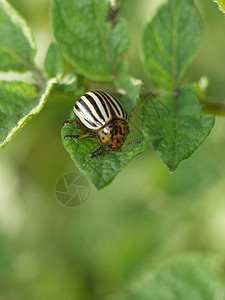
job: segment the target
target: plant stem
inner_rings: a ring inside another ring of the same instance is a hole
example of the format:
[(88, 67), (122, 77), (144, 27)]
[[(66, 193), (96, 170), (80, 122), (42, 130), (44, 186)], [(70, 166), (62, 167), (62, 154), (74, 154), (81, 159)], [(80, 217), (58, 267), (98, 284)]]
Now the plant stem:
[(40, 88), (44, 88), (43, 87), (46, 83), (47, 79), (46, 78), (39, 68), (38, 69), (35, 65), (31, 65), (30, 68), (34, 75), (35, 76), (36, 76), (40, 83), (40, 85), (39, 83)]
[(110, 4), (113, 9), (115, 10), (119, 8), (120, 6), (120, 0), (110, 0)]
[(116, 25), (118, 20), (117, 19), (117, 15), (120, 9), (120, 1), (118, 0), (110, 0), (110, 6), (108, 14), (106, 18), (106, 22), (110, 22), (114, 28)]
[(217, 115), (225, 116), (225, 103), (212, 102), (201, 99), (200, 98), (200, 102), (204, 105), (204, 108), (207, 112)]

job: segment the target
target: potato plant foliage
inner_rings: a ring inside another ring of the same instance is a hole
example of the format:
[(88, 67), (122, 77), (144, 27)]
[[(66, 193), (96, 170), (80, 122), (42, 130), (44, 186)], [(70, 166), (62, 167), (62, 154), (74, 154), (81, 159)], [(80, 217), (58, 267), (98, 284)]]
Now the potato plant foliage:
[[(210, 112), (216, 112), (216, 106), (206, 98), (204, 86), (200, 83), (184, 81), (184, 77), (195, 56), (203, 36), (203, 28), (198, 11), (193, 0), (166, 0), (159, 6), (154, 15), (149, 10), (149, 19), (143, 26), (139, 41), (140, 57), (143, 70), (147, 78), (144, 85), (139, 78), (134, 78), (129, 72), (129, 62), (127, 58), (130, 35), (128, 22), (119, 11), (119, 1), (101, 0), (51, 0), (50, 13), (55, 42), (49, 41), (49, 45), (42, 68), (37, 67), (34, 60), (37, 52), (35, 38), (25, 19), (7, 0), (0, 0), (0, 72), (29, 73), (31, 77), (29, 82), (14, 80), (0, 80), (0, 147), (1, 151), (8, 144), (30, 119), (39, 114), (52, 94), (67, 93), (75, 101), (95, 85), (117, 97), (130, 117), (131, 131), (128, 142), (134, 140), (132, 133), (136, 123), (134, 115), (140, 119), (141, 143), (122, 147), (122, 151), (106, 152), (90, 159), (90, 155), (98, 146), (98, 142), (90, 137), (80, 139), (64, 137), (68, 135), (77, 135), (83, 132), (70, 123), (63, 125), (61, 130), (62, 144), (71, 157), (71, 164), (75, 164), (98, 190), (108, 186), (121, 170), (135, 157), (148, 149), (149, 153), (153, 150), (172, 174), (182, 161), (189, 158), (204, 141), (210, 133), (215, 123), (215, 118)], [(145, 275), (133, 281), (128, 289), (109, 295), (109, 299), (122, 300), (181, 300), (225, 299), (224, 275), (220, 266), (225, 261), (218, 255), (190, 253), (171, 260), (149, 270), (145, 265)], [(223, 12), (225, 11), (225, 0), (215, 0)], [(73, 120), (72, 107), (68, 107), (68, 120)], [(149, 235), (148, 229), (143, 227), (143, 231)], [(146, 218), (144, 211), (142, 218)]]
[[(129, 73), (127, 55), (129, 48), (130, 33), (128, 21), (120, 15), (118, 7), (113, 6), (109, 0), (68, 0), (64, 1), (52, 0), (50, 8), (52, 25), (55, 41), (50, 43), (42, 69), (37, 68), (34, 61), (37, 49), (34, 36), (26, 21), (6, 0), (0, 0), (0, 72), (12, 71), (20, 73), (33, 72), (33, 84), (20, 81), (0, 81), (0, 149), (4, 148), (22, 128), (26, 122), (34, 116), (38, 115), (53, 91), (69, 92), (74, 102), (94, 84), (110, 87), (110, 91), (119, 99), (130, 117), (132, 124), (132, 112), (137, 108), (141, 119), (142, 143), (126, 147), (120, 152), (106, 152), (101, 156), (90, 159), (90, 153), (98, 146), (96, 141), (90, 138), (78, 139), (65, 139), (64, 135), (72, 135), (80, 133), (72, 124), (66, 124), (62, 129), (62, 143), (75, 163), (94, 185), (98, 189), (102, 188), (109, 184), (127, 163), (135, 156), (146, 150), (149, 145), (167, 167), (171, 173), (176, 169), (182, 160), (189, 158), (206, 138), (214, 126), (214, 116), (205, 115), (199, 95), (204, 94), (195, 83), (183, 83), (184, 75), (194, 58), (202, 38), (202, 24), (193, 0), (168, 0), (161, 5), (156, 12), (143, 27), (140, 39), (140, 55), (143, 69), (149, 80), (149, 86), (142, 84), (141, 80), (132, 77)], [(164, 107), (164, 111), (160, 110), (153, 104), (155, 101)], [(66, 64), (71, 66), (72, 72), (67, 72)], [(143, 91), (147, 91), (147, 97), (143, 96)], [(157, 92), (151, 92), (152, 85)], [(68, 120), (71, 115), (68, 107)]]

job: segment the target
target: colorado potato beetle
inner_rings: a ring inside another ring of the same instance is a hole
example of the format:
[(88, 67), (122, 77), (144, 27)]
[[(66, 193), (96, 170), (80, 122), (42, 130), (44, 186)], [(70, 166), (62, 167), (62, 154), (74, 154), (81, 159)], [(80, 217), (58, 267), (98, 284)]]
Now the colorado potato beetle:
[(92, 158), (105, 151), (99, 152), (105, 143), (110, 148), (106, 151), (121, 151), (121, 147), (130, 144), (139, 143), (141, 142), (132, 142), (124, 145), (126, 138), (129, 133), (129, 128), (128, 124), (129, 120), (127, 113), (123, 107), (115, 97), (108, 93), (101, 91), (91, 91), (80, 97), (76, 103), (73, 109), (76, 119), (75, 121), (67, 121), (63, 123), (70, 123), (76, 126), (77, 128), (86, 133), (78, 135), (67, 135), (63, 138), (79, 138), (90, 137), (98, 140), (99, 146), (92, 154), (91, 157)]

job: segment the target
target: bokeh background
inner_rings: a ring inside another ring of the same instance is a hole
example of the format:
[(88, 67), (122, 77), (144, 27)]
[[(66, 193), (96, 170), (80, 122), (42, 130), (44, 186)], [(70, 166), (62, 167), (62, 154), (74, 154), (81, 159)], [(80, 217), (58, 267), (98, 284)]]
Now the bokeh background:
[[(89, 198), (82, 206), (72, 209), (61, 206), (55, 197), (55, 186), (60, 177), (69, 172), (78, 171), (62, 145), (60, 132), (63, 121), (67, 120), (74, 103), (73, 97), (56, 93), (47, 103), (40, 115), (28, 123), (16, 137), (0, 154), (0, 300), (40, 299), (91, 300), (104, 299), (124, 289), (132, 279), (172, 256), (191, 251), (225, 253), (225, 120), (223, 116), (218, 116), (213, 131), (200, 148), (187, 160), (182, 163), (172, 176), (150, 148), (144, 153), (135, 158), (117, 177), (110, 186), (98, 191), (91, 187)], [(225, 63), (224, 59), (225, 47), (225, 17), (211, 0), (196, 0), (204, 26), (204, 37), (196, 58), (186, 76), (185, 81), (197, 81), (202, 75), (206, 75), (210, 81), (208, 96), (225, 100)], [(138, 0), (122, 0), (121, 15), (129, 20), (131, 32), (131, 45), (129, 53), (130, 74), (145, 81), (145, 89), (150, 84), (142, 72), (138, 51), (141, 27), (153, 13), (160, 1)], [(53, 38), (49, 10), (50, 5), (49, 0), (32, 1), (28, 0), (9, 0), (27, 20), (34, 33), (38, 45), (37, 66), (42, 67), (46, 51)], [(9, 78), (14, 78), (15, 74), (9, 74)]]

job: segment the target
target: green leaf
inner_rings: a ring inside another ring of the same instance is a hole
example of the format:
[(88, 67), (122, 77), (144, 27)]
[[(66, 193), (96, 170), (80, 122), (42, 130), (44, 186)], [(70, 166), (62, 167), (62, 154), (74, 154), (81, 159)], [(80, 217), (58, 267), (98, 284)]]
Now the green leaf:
[(34, 39), (32, 34), (27, 24), (20, 14), (5, 0), (0, 0), (0, 58), (0, 71), (11, 71), (24, 72), (29, 70), (36, 52), (36, 47)]
[(78, 80), (76, 72), (77, 71), (70, 73), (64, 76), (60, 81), (55, 87), (55, 88), (64, 92), (72, 92), (76, 90), (78, 90)]
[(0, 150), (2, 149), (10, 142), (17, 132), (19, 132), (29, 119), (35, 116), (41, 111), (54, 84), (54, 80), (50, 80), (39, 94), (37, 92), (37, 88), (33, 85), (18, 81), (0, 81)]
[(200, 145), (208, 135), (214, 126), (215, 119), (214, 117), (204, 118), (201, 117), (202, 107), (198, 100), (194, 87), (190, 86), (184, 86), (177, 95), (170, 94), (161, 96), (151, 101), (146, 101), (143, 107), (143, 113), (142, 128), (143, 132), (147, 137), (151, 137), (151, 145), (154, 151), (167, 166), (170, 172), (174, 171), (182, 160), (187, 159)]
[(64, 72), (65, 67), (63, 57), (58, 47), (55, 43), (51, 43), (47, 52), (44, 64), (44, 70), (48, 78), (57, 78), (57, 80), (60, 80)]
[(202, 35), (202, 28), (199, 16), (194, 4), (193, 0), (168, 0), (167, 3), (161, 6), (156, 14), (147, 24), (143, 31), (142, 44), (142, 63), (147, 75), (155, 85), (162, 89), (171, 91), (176, 88), (178, 88), (185, 72), (192, 60), (200, 43)]
[(51, 11), (54, 34), (60, 48), (65, 55), (79, 70), (83, 74), (88, 78), (94, 80), (110, 81), (119, 73), (125, 71), (126, 64), (123, 58), (124, 53), (128, 50), (129, 38), (129, 34), (127, 22), (121, 18), (114, 28), (111, 23), (105, 21), (108, 13), (110, 4), (108, 0), (87, 0), (83, 1), (77, 0), (69, 0), (65, 1), (57, 0), (52, 1)]
[(117, 87), (117, 89), (120, 94), (119, 99), (129, 116), (130, 116), (132, 111), (135, 107), (137, 104), (139, 97), (140, 89), (142, 85), (142, 84), (141, 80), (136, 79), (132, 77), (130, 77), (126, 76), (128, 77), (124, 77), (118, 82)]
[(117, 296), (112, 299), (119, 300), (191, 300), (189, 299), (198, 300), (204, 300), (208, 299), (217, 300), (225, 300), (225, 285), (219, 270), (223, 258), (218, 256), (193, 254), (191, 255), (187, 255), (174, 259), (158, 268), (146, 273), (141, 279), (134, 283), (129, 291)]
[(115, 178), (117, 174), (124, 166), (128, 164), (133, 157), (142, 152), (146, 149), (149, 143), (148, 139), (139, 144), (131, 145), (126, 147), (122, 147), (122, 152), (116, 151), (103, 153), (91, 159), (90, 157), (93, 151), (96, 150), (99, 145), (97, 141), (89, 137), (81, 139), (76, 139), (64, 138), (65, 135), (75, 135), (83, 133), (74, 126), (70, 124), (66, 124), (62, 129), (62, 141), (65, 148), (69, 153), (72, 159), (80, 169), (94, 185), (97, 189), (101, 189), (110, 183)]
[(224, 13), (225, 13), (225, 0), (213, 0), (214, 3), (215, 1), (218, 5), (220, 10)]

